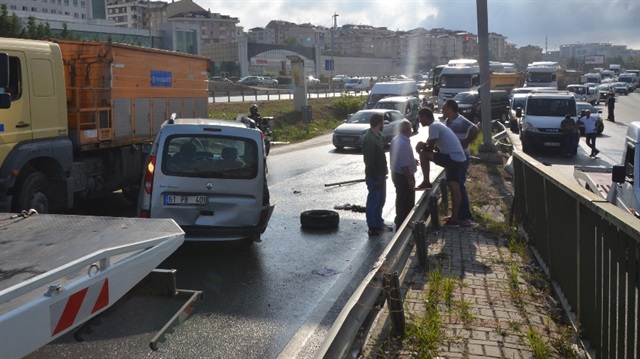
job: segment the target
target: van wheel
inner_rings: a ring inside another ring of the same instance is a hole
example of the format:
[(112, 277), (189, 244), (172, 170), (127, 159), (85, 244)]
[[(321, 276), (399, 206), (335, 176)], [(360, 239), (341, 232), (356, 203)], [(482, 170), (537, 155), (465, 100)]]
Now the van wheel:
[(305, 229), (333, 229), (338, 227), (339, 223), (339, 215), (336, 211), (328, 210), (309, 210), (301, 213), (300, 216), (301, 227)]

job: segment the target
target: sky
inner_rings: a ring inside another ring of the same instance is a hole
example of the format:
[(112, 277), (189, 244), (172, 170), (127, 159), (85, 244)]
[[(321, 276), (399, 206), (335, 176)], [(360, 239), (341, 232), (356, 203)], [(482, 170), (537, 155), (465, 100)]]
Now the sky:
[[(245, 31), (255, 27), (264, 27), (272, 20), (282, 20), (299, 24), (306, 23), (328, 27), (333, 27), (333, 14), (338, 14), (337, 20), (338, 26), (349, 24), (385, 27), (391, 30), (410, 30), (420, 27), (427, 29), (439, 28), (464, 31), (477, 34), (476, 0), (260, 0), (191, 0), (211, 12), (238, 18), (239, 26), (243, 26)], [(505, 36), (508, 42), (520, 47), (532, 45), (551, 51), (558, 50), (560, 45), (583, 43), (610, 43), (614, 45), (625, 45), (631, 49), (640, 50), (640, 0), (487, 0), (489, 31)]]

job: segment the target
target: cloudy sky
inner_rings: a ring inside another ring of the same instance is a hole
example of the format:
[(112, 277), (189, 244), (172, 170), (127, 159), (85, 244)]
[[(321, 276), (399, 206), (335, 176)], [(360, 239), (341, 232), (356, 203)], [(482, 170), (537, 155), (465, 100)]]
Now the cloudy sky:
[[(477, 34), (476, 0), (241, 0), (191, 0), (200, 6), (213, 12), (238, 18), (245, 31), (255, 27), (264, 27), (272, 20), (281, 20), (297, 23), (308, 23), (328, 27), (332, 26), (332, 14), (338, 14), (338, 26), (347, 24), (368, 25), (396, 30), (409, 30), (419, 27), (427, 29), (438, 28), (466, 31)], [(489, 31), (507, 36), (507, 41), (518, 46), (534, 45), (556, 51), (559, 45), (581, 43), (609, 43), (617, 45), (625, 45), (629, 48), (640, 50), (640, 0), (488, 0)]]

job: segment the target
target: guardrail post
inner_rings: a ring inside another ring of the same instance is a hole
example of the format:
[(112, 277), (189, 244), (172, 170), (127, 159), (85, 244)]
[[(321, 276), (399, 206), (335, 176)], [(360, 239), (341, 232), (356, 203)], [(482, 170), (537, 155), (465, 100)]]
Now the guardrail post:
[(440, 191), (442, 195), (442, 205), (445, 212), (448, 212), (449, 202), (448, 203), (449, 197), (449, 189), (448, 187), (446, 178), (442, 178), (440, 182)]
[[(438, 200), (438, 196), (436, 195), (431, 195), (429, 198), (428, 203), (431, 220), (431, 224), (434, 229), (440, 229), (440, 220), (439, 215)], [(443, 202), (444, 200), (445, 194), (444, 196), (443, 194)]]
[(394, 272), (393, 274), (385, 273), (383, 276), (383, 282), (391, 320), (393, 324), (392, 328), (395, 335), (399, 337), (404, 337), (405, 327), (405, 320), (401, 295), (398, 273)]
[(428, 247), (425, 234), (425, 225), (423, 221), (414, 222), (414, 227), (412, 231), (413, 240), (416, 244), (416, 255), (417, 253), (419, 267), (425, 270), (428, 266)]

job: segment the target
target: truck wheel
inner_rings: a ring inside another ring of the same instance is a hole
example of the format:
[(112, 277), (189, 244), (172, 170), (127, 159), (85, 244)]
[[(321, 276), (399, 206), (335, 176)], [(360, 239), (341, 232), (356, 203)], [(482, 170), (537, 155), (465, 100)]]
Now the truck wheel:
[(132, 203), (133, 204), (137, 204), (138, 200), (139, 190), (140, 192), (140, 186), (127, 186), (129, 187), (122, 188), (122, 193), (126, 200)]
[(329, 210), (309, 210), (301, 213), (300, 217), (301, 225), (302, 229), (333, 229), (338, 227), (339, 223), (339, 215), (337, 212)]
[(39, 213), (44, 214), (49, 213), (49, 200), (51, 193), (51, 189), (47, 177), (40, 172), (32, 172), (20, 183), (16, 198), (14, 200), (14, 211), (19, 212), (23, 210), (35, 209)]

